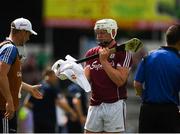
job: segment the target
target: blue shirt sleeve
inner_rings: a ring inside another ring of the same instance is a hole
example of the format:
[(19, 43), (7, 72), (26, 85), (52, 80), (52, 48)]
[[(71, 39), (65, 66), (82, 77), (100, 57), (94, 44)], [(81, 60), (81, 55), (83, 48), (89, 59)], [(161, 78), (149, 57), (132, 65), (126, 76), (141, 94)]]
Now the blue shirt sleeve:
[(80, 98), (81, 96), (81, 90), (82, 90), (80, 86), (76, 84), (73, 83), (68, 86), (68, 90), (73, 97)]
[(17, 55), (17, 49), (14, 45), (10, 44), (5, 44), (7, 45), (2, 46), (0, 50), (0, 61), (4, 62), (11, 65), (11, 63), (12, 65)]
[(135, 78), (134, 79), (139, 82), (142, 83), (144, 82), (145, 76), (145, 60), (143, 59), (139, 64), (137, 68), (137, 70), (135, 74)]

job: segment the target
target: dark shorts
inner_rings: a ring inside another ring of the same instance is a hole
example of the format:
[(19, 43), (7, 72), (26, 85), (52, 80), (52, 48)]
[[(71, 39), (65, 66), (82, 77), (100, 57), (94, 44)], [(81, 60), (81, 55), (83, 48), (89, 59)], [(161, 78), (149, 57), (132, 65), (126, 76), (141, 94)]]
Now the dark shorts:
[(177, 106), (173, 104), (157, 104), (143, 103), (141, 106), (140, 110), (139, 123), (139, 132), (142, 133), (165, 133), (180, 132), (180, 115), (179, 110)]
[(5, 118), (4, 119), (4, 115), (5, 111), (0, 111), (0, 133), (17, 133), (17, 118), (16, 113), (15, 113), (13, 118), (10, 120), (9, 120)]

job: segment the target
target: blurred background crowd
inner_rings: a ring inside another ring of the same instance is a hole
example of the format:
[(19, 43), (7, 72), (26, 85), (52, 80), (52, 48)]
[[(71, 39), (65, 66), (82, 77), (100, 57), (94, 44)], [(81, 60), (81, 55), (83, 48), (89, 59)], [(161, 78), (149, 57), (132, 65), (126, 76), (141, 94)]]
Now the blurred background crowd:
[[(171, 24), (178, 23), (180, 16), (180, 0), (130, 0), (126, 1), (122, 0), (28, 0), (14, 0), (16, 1), (6, 0), (0, 9), (0, 42), (4, 40), (8, 35), (10, 28), (10, 22), (15, 19), (21, 17), (27, 18), (32, 22), (33, 28), (38, 34), (38, 36), (32, 38), (31, 41), (26, 44), (26, 48), (27, 56), (22, 68), (23, 72), (23, 80), (28, 83), (33, 84), (39, 83), (44, 79), (42, 74), (45, 69), (53, 64), (58, 59), (63, 59), (68, 54), (78, 59), (84, 57), (86, 50), (95, 46), (96, 44), (93, 27), (96, 20), (104, 18), (110, 18), (115, 19), (118, 23), (119, 28), (116, 38), (119, 43), (123, 42), (135, 37), (141, 39), (144, 44), (144, 48), (136, 54), (133, 54), (133, 65), (128, 83), (128, 91), (129, 97), (127, 101), (127, 132), (137, 132), (137, 125), (140, 99), (136, 97), (132, 85), (133, 78), (138, 62), (147, 52), (159, 47), (159, 46), (164, 45), (164, 32)], [(88, 94), (84, 92), (68, 80), (62, 81), (58, 80), (58, 89), (61, 95), (62, 95), (66, 98), (65, 100), (59, 97), (64, 101), (75, 111), (72, 112), (79, 113), (77, 108), (80, 104), (83, 112), (82, 116), (72, 118), (62, 107), (56, 106), (56, 111), (57, 127), (56, 132), (77, 132), (83, 132), (83, 124), (86, 117), (88, 102)], [(33, 113), (31, 108), (24, 106), (24, 102), (27, 98), (28, 94), (22, 93), (21, 105), (18, 113), (19, 121), (18, 132), (33, 132), (34, 125), (33, 120)]]

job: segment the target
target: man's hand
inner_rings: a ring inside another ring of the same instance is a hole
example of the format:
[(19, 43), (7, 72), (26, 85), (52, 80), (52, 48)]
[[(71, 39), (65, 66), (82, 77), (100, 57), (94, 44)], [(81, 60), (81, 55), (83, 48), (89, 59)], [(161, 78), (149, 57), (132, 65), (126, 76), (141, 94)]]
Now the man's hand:
[(5, 115), (4, 113), (5, 118), (12, 119), (14, 115), (15, 109), (14, 110), (14, 105), (12, 100), (9, 100), (6, 104), (6, 110)]
[(42, 85), (33, 85), (31, 88), (31, 95), (37, 99), (42, 99), (43, 97), (42, 93), (38, 90), (40, 89)]
[(30, 94), (31, 92), (31, 95), (37, 99), (42, 99), (43, 97), (42, 93), (39, 91), (39, 90), (42, 85), (31, 85), (24, 82), (22, 82), (22, 89), (28, 91)]
[(137, 97), (138, 96), (142, 96), (143, 88), (143, 87), (142, 83), (138, 82), (139, 81), (134, 80), (134, 88), (136, 92)]
[(135, 89), (136, 92), (136, 96), (142, 96), (142, 91), (144, 90), (140, 89)]
[(110, 49), (108, 48), (102, 48), (104, 49), (100, 49), (99, 52), (99, 59), (101, 63), (108, 60), (109, 54), (110, 56)]
[(79, 117), (80, 119), (79, 118), (81, 125), (84, 125), (86, 121), (86, 116), (81, 116)]

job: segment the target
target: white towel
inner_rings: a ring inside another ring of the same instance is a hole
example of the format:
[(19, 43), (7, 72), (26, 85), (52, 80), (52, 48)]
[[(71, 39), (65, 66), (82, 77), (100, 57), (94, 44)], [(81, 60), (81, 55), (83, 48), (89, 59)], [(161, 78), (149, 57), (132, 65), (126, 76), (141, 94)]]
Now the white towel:
[(67, 60), (63, 61), (65, 60), (60, 60), (56, 61), (52, 67), (52, 70), (55, 72), (56, 76), (62, 80), (64, 80), (68, 78), (68, 79), (77, 84), (87, 92), (91, 91), (91, 87), (90, 84), (87, 79), (84, 73), (84, 72), (83, 68), (81, 64), (77, 64), (75, 61), (77, 60), (75, 59), (69, 55), (68, 55), (64, 58)]
[[(61, 60), (56, 61), (53, 65), (51, 69), (55, 72), (56, 76), (62, 80), (64, 80), (68, 78), (63, 74), (61, 74), (60, 69), (60, 65), (62, 67), (63, 62), (64, 64), (64, 60), (60, 59)], [(69, 67), (70, 69), (70, 66)]]

